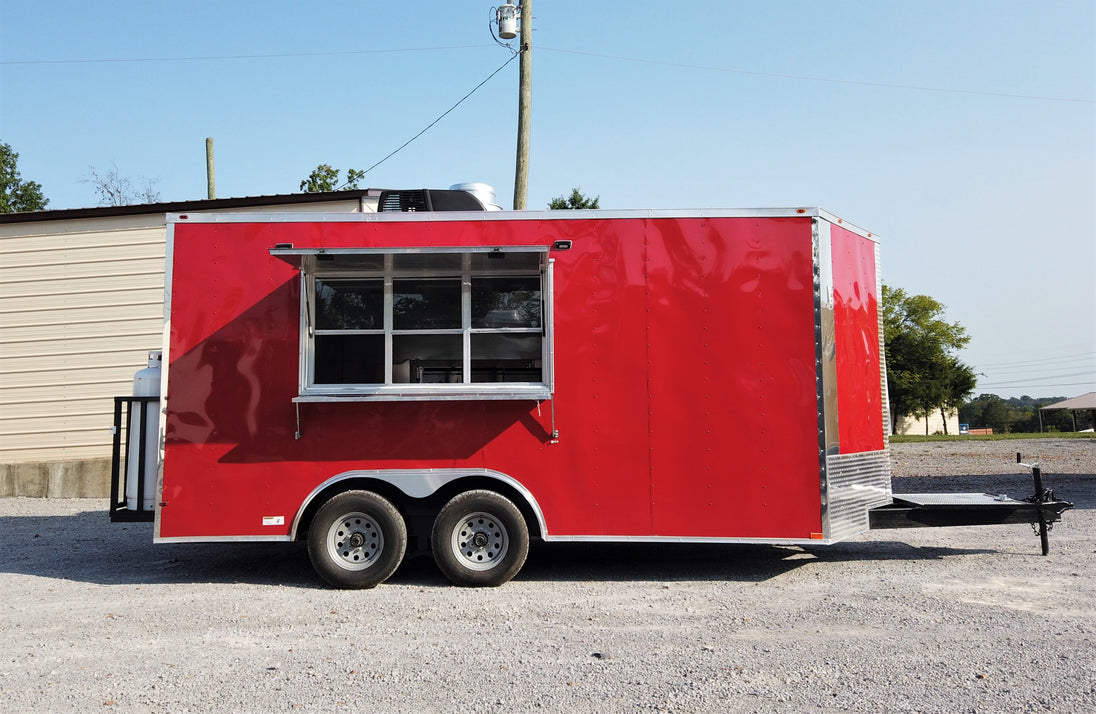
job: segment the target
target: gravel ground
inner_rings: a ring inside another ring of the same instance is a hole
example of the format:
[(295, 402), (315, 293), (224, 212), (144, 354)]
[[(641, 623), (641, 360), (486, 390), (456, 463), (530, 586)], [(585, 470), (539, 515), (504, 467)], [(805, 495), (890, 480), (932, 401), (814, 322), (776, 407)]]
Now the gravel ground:
[(1051, 556), (1039, 556), (1037, 539), (1027, 525), (880, 531), (829, 547), (570, 545), (536, 547), (518, 578), (497, 590), (451, 588), (427, 558), (408, 561), (386, 585), (361, 593), (321, 587), (303, 548), (293, 544), (151, 545), (151, 524), (109, 524), (104, 500), (0, 499), (0, 711), (278, 711), (705, 712), (1096, 712), (1096, 440), (1047, 440), (894, 445), (895, 491), (982, 491), (1027, 496), (1031, 481), (1011, 463), (1017, 448), (1043, 465), (1047, 485), (1076, 505), (1051, 532)]

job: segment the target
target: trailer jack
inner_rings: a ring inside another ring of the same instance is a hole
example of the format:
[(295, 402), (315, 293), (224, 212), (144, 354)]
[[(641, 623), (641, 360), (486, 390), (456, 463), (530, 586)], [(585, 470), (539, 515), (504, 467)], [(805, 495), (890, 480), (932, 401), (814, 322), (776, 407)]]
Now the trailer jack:
[(891, 504), (869, 510), (869, 524), (871, 529), (989, 525), (1029, 523), (1040, 538), (1041, 551), (1044, 556), (1049, 553), (1048, 533), (1064, 511), (1073, 508), (1072, 503), (1057, 499), (1052, 490), (1043, 488), (1040, 464), (1025, 464), (1018, 452), (1017, 463), (1032, 470), (1034, 494), (1026, 499), (1015, 499), (1008, 496), (979, 493), (941, 493), (893, 494)]
[[(1041, 477), (1041, 468), (1038, 463), (1027, 464), (1022, 461), (1022, 454), (1017, 451), (1016, 460), (1018, 465), (1031, 469), (1033, 479), (1034, 493), (1026, 501), (1039, 505), (1056, 502), (1052, 489), (1044, 489)], [(1049, 553), (1049, 543), (1048, 534), (1057, 518), (1048, 519), (1044, 509), (1039, 507), (1038, 523), (1031, 523), (1033, 529), (1040, 539), (1041, 551), (1044, 556)]]

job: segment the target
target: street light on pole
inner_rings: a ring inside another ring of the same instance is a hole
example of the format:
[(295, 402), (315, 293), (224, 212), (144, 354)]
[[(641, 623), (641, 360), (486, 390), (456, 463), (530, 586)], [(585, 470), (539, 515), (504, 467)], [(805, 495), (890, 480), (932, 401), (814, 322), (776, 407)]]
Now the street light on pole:
[(531, 66), (532, 0), (520, 0), (520, 7), (516, 7), (511, 0), (507, 0), (506, 4), (497, 8), (498, 35), (503, 39), (512, 39), (518, 35), (517, 27), (520, 21), (519, 96), (515, 181), (513, 210), (524, 210), (526, 206), (529, 154), (529, 141), (531, 106)]

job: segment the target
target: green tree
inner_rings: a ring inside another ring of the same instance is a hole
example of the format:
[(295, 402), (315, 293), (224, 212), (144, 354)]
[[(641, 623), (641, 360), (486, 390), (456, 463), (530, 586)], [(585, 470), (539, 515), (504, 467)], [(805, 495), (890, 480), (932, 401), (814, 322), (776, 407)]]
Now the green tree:
[(963, 410), (967, 423), (974, 427), (984, 428), (988, 427), (999, 433), (1004, 433), (1010, 431), (1011, 420), (1010, 410), (1005, 400), (994, 394), (981, 394), (966, 405)]
[(49, 201), (43, 196), (40, 185), (36, 181), (23, 181), (17, 167), (18, 154), (7, 143), (0, 143), (0, 213), (26, 212), (44, 210)]
[(329, 192), (338, 190), (355, 189), (359, 188), (360, 181), (364, 178), (365, 172), (348, 168), (346, 181), (341, 183), (339, 179), (340, 169), (336, 169), (328, 164), (320, 164), (310, 174), (307, 179), (300, 182), (300, 190), (304, 192)]
[(940, 379), (943, 383), (943, 400), (939, 405), (945, 436), (947, 432), (947, 412), (953, 410), (957, 411), (964, 401), (975, 389), (977, 381), (977, 377), (971, 368), (961, 362), (954, 356), (948, 355), (945, 359), (940, 375)]
[(973, 370), (954, 355), (970, 341), (965, 329), (957, 323), (948, 323), (943, 318), (944, 306), (933, 298), (922, 295), (909, 295), (903, 290), (884, 285), (882, 299), (888, 389), (896, 428), (899, 416), (909, 415), (923, 417), (935, 410), (956, 407), (973, 391), (976, 380)]
[(569, 197), (560, 196), (552, 199), (548, 205), (549, 210), (599, 209), (599, 205), (600, 195), (591, 199), (581, 193), (581, 191), (576, 186)]

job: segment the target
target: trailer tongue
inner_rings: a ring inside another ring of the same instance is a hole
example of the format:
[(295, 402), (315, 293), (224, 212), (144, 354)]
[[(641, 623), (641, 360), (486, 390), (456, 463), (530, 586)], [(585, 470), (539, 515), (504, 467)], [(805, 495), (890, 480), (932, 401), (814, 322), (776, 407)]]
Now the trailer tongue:
[(869, 513), (870, 529), (967, 526), (1027, 523), (1032, 525), (1039, 536), (1042, 555), (1049, 554), (1048, 533), (1054, 523), (1059, 521), (1063, 512), (1072, 508), (1072, 503), (1057, 499), (1052, 490), (1043, 488), (1040, 465), (1022, 464), (1021, 454), (1017, 453), (1017, 463), (1032, 468), (1034, 494), (1026, 499), (1018, 500), (1002, 494), (998, 495), (982, 493), (927, 493), (893, 494), (893, 503), (872, 509)]

